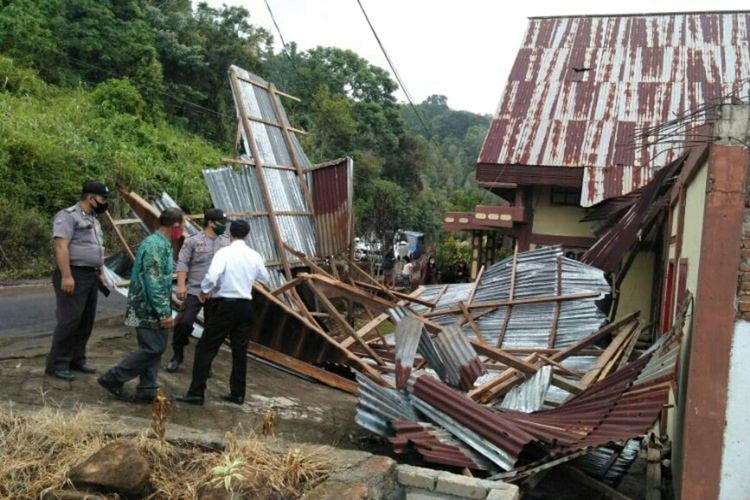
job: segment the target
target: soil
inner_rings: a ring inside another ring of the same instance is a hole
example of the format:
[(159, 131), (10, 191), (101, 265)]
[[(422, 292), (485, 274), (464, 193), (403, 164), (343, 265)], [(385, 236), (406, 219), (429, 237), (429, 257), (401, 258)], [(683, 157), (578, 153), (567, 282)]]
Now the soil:
[[(284, 440), (359, 449), (369, 441), (367, 433), (357, 427), (354, 420), (356, 400), (352, 395), (286, 373), (253, 358), (248, 361), (248, 387), (245, 402), (242, 406), (224, 402), (219, 397), (227, 393), (231, 359), (228, 349), (223, 347), (213, 364), (213, 376), (209, 380), (204, 407), (174, 404), (167, 423), (221, 434), (241, 427), (245, 430), (260, 428), (261, 414), (270, 408), (276, 415), (276, 435)], [(44, 364), (50, 341), (50, 334), (7, 336), (0, 339), (0, 400), (27, 412), (46, 404), (70, 410), (82, 406), (108, 413), (114, 419), (150, 419), (151, 406), (118, 401), (96, 383), (97, 375), (76, 374), (76, 380), (70, 383), (44, 375)], [(101, 374), (136, 347), (135, 333), (125, 326), (109, 326), (105, 325), (95, 327), (88, 349), (88, 360)], [(183, 393), (189, 385), (195, 339), (186, 350), (186, 360), (177, 373), (159, 372), (159, 383), (167, 393)], [(169, 349), (162, 359), (162, 367), (168, 362), (171, 354)], [(127, 386), (132, 391), (136, 381)]]

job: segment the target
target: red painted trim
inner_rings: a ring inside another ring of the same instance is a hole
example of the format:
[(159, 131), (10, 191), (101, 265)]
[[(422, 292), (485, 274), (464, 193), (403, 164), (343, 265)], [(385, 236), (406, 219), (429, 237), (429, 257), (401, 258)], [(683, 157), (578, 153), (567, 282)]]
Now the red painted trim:
[(476, 178), (479, 185), (485, 188), (502, 187), (510, 183), (521, 185), (542, 185), (581, 188), (584, 169), (580, 167), (560, 167), (505, 165), (479, 163), (476, 167)]
[(697, 291), (690, 349), (684, 417), (683, 450), (680, 489), (682, 499), (713, 499), (719, 496), (731, 345), (736, 313), (736, 287), (739, 264), (748, 165), (750, 161), (747, 150), (740, 146), (712, 145), (709, 155), (709, 176), (704, 214), (698, 279), (699, 287)]

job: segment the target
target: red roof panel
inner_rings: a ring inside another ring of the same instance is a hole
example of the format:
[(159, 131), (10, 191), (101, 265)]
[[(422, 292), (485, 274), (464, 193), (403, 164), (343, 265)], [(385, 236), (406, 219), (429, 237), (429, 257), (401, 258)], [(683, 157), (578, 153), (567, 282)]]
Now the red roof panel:
[(745, 95), (750, 94), (750, 50), (748, 44), (750, 13), (745, 12), (662, 14), (622, 16), (531, 18), (525, 38), (512, 69), (498, 109), (479, 156), (479, 162), (487, 164), (569, 167), (585, 167), (581, 205), (590, 206), (608, 198), (626, 194), (642, 186), (652, 178), (652, 171), (668, 164), (682, 152), (672, 144), (653, 145), (637, 150), (635, 146), (635, 129), (659, 124), (674, 118), (676, 114), (700, 105), (740, 88)]

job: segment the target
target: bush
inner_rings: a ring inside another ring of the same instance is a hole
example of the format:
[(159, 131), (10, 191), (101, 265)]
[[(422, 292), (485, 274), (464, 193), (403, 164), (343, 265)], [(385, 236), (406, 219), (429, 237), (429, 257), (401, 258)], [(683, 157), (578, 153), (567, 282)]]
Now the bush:
[(50, 231), (50, 218), (37, 210), (25, 208), (19, 204), (0, 198), (0, 279), (14, 279), (41, 276), (52, 271), (52, 255)]

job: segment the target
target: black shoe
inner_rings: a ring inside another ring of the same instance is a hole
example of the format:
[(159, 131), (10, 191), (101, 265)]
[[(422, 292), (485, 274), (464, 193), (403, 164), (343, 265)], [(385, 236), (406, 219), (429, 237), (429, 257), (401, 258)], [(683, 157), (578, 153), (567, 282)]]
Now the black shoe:
[(187, 393), (183, 395), (173, 395), (174, 402), (175, 401), (193, 405), (204, 405), (204, 396), (200, 395), (192, 395)]
[(137, 393), (133, 396), (132, 401), (133, 403), (142, 404), (153, 404), (154, 400), (155, 400), (156, 396), (152, 394), (139, 394)]
[(46, 374), (57, 378), (63, 380), (68, 381), (72, 381), (75, 379), (75, 375), (69, 370), (46, 370), (45, 372)]
[(96, 369), (92, 366), (86, 363), (82, 363), (84, 364), (71, 364), (70, 369), (71, 370), (73, 370), (81, 372), (85, 374), (92, 374), (96, 373)]
[(242, 405), (244, 402), (244, 397), (240, 396), (236, 396), (231, 394), (221, 395), (221, 399), (224, 401), (239, 405)]
[(118, 399), (122, 399), (124, 396), (124, 392), (123, 383), (107, 380), (102, 376), (97, 379), (98, 383)]
[(175, 351), (173, 358), (171, 359), (166, 368), (166, 371), (172, 373), (176, 372), (179, 368), (180, 365), (183, 361), (183, 356), (182, 352)]

